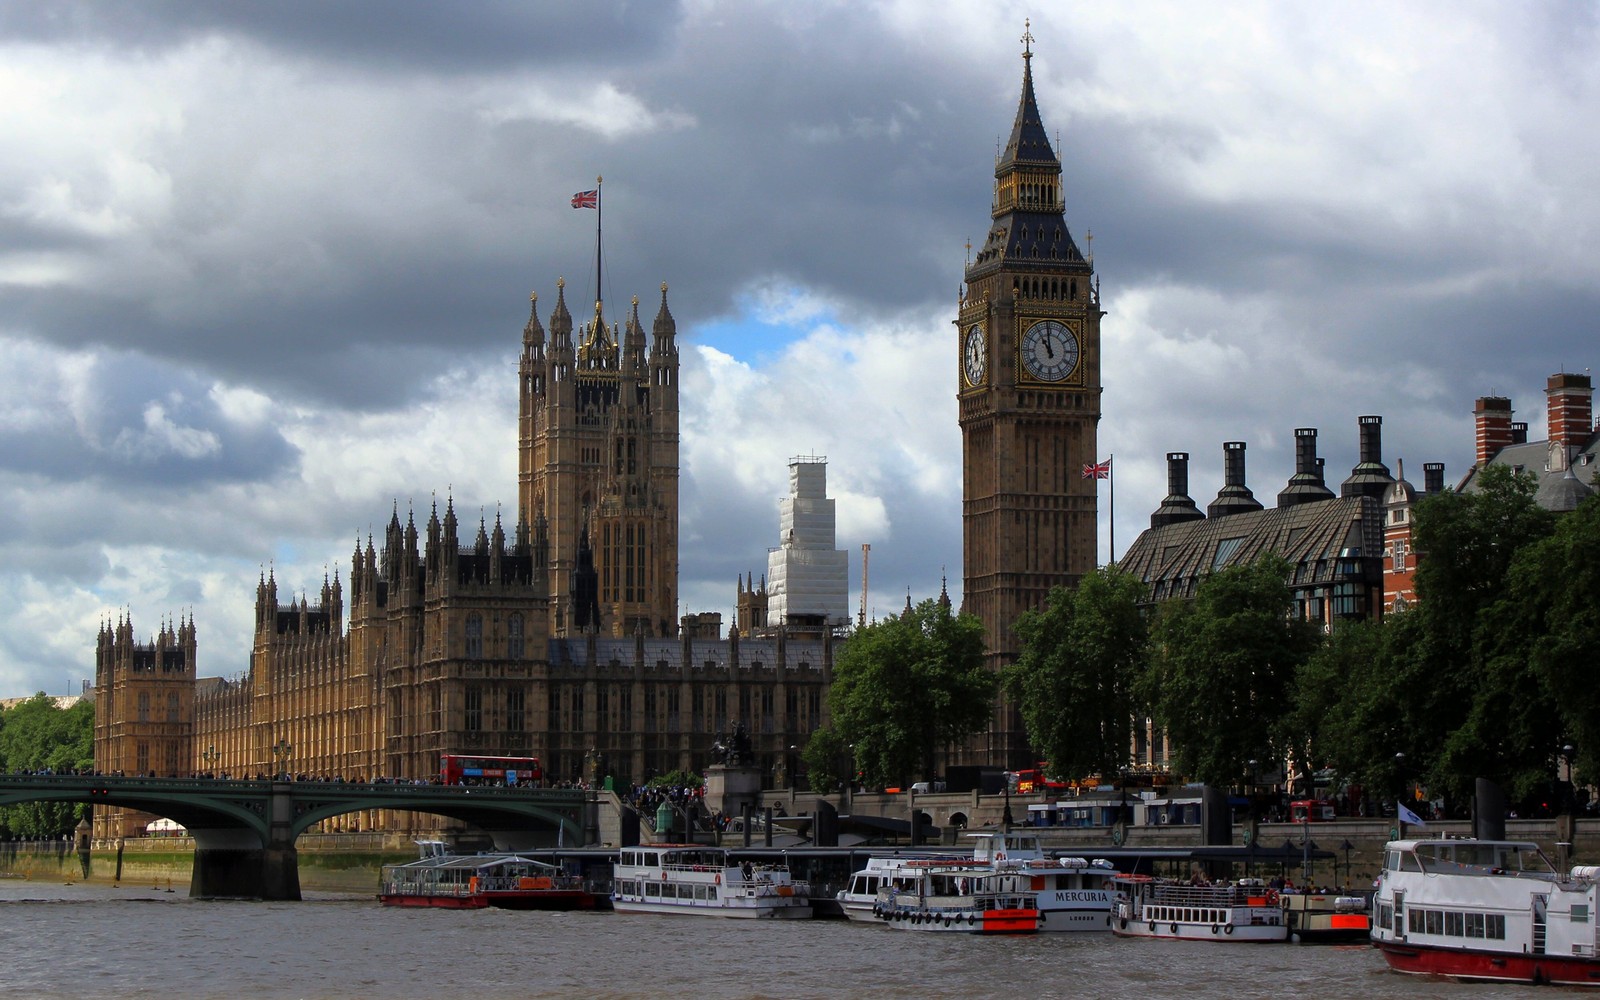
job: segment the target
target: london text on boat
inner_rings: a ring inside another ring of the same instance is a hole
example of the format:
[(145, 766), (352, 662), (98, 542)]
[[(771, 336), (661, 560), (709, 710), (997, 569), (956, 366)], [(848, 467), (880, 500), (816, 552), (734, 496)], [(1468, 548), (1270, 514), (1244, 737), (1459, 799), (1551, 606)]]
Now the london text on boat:
[(1464, 839), (1398, 840), (1387, 844), (1374, 905), (1371, 938), (1396, 972), (1450, 976), (1465, 979), (1600, 986), (1600, 961), (1596, 955), (1597, 880), (1600, 866), (1579, 866), (1560, 874), (1534, 843)]
[(1289, 932), (1275, 893), (1256, 879), (1243, 879), (1238, 882), (1200, 885), (1139, 875), (1119, 875), (1113, 882), (1117, 895), (1113, 933), (1120, 936), (1228, 942), (1286, 942)]
[(1117, 874), (1111, 863), (1102, 859), (1090, 860), (1075, 857), (1055, 858), (1046, 855), (1036, 834), (1019, 832), (975, 834), (974, 859), (991, 865), (995, 870), (1013, 876), (1007, 887), (1034, 893), (1040, 917), (1038, 930), (1048, 932), (1071, 931), (1103, 931), (1110, 927), (1113, 896), (1111, 881)]
[(809, 883), (792, 879), (787, 866), (751, 862), (733, 863), (725, 849), (695, 845), (649, 845), (621, 849), (613, 877), (612, 907), (618, 912), (633, 913), (680, 914), (753, 918), (810, 918)]
[(1038, 930), (1039, 916), (1034, 893), (1016, 888), (1016, 875), (997, 871), (991, 865), (973, 861), (907, 861), (891, 874), (888, 887), (880, 888), (875, 906), (877, 917), (897, 929), (988, 934), (1012, 934), (1033, 933)]
[(382, 868), (379, 901), (388, 906), (473, 909), (491, 906), (512, 909), (593, 909), (598, 899), (586, 886), (582, 877), (535, 859), (512, 854), (457, 855), (435, 852), (416, 861)]

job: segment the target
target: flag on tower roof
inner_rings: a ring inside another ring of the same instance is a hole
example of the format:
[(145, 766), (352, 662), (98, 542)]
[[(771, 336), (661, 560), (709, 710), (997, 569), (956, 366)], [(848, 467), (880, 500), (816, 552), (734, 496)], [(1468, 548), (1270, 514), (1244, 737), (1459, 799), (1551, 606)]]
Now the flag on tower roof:
[(573, 194), (571, 201), (571, 206), (576, 209), (587, 208), (598, 209), (599, 189), (593, 190), (583, 191)]
[(1095, 463), (1086, 463), (1082, 469), (1082, 478), (1108, 479), (1111, 471), (1111, 460), (1109, 459), (1103, 462)]

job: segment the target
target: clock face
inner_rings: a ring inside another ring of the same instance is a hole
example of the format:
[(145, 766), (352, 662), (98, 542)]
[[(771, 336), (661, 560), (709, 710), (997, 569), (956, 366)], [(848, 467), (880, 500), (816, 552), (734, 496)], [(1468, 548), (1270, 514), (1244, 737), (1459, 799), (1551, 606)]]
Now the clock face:
[(1080, 352), (1077, 337), (1070, 328), (1057, 320), (1042, 320), (1031, 325), (1024, 334), (1020, 346), (1021, 361), (1028, 374), (1043, 382), (1059, 382), (1065, 380), (1077, 368)]
[(974, 325), (968, 330), (964, 340), (963, 369), (967, 383), (974, 387), (983, 385), (986, 377), (987, 361), (986, 339), (982, 325)]

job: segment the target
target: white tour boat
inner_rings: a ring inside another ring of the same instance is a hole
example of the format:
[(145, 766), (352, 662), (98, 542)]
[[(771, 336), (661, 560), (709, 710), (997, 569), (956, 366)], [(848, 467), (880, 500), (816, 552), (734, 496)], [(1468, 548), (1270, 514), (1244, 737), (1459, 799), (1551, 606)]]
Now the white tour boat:
[(889, 885), (880, 889), (875, 907), (877, 917), (897, 929), (986, 934), (1032, 934), (1039, 929), (1039, 916), (1034, 893), (1016, 888), (1016, 875), (997, 871), (992, 866), (974, 861), (933, 861), (905, 861), (889, 876)]
[(726, 849), (696, 845), (643, 845), (621, 849), (613, 874), (612, 901), (614, 910), (625, 913), (686, 914), (750, 918), (811, 918), (808, 882), (793, 880), (786, 866), (732, 861)]
[(1201, 885), (1140, 875), (1119, 875), (1114, 881), (1117, 897), (1112, 931), (1117, 936), (1236, 942), (1282, 942), (1288, 939), (1288, 927), (1276, 894), (1257, 879), (1243, 879), (1238, 882)]
[(1071, 931), (1104, 931), (1110, 927), (1114, 892), (1111, 883), (1118, 873), (1110, 862), (1102, 859), (1054, 858), (1046, 855), (1037, 834), (1018, 832), (971, 834), (975, 841), (974, 860), (988, 864), (997, 871), (1013, 875), (1012, 887), (1034, 893), (1040, 918), (1038, 930), (1048, 932)]
[(1596, 951), (1600, 912), (1597, 888), (1600, 866), (1579, 866), (1560, 874), (1534, 843), (1496, 840), (1440, 839), (1388, 842), (1374, 900), (1371, 938), (1394, 970), (1405, 973), (1441, 975), (1465, 979), (1600, 986), (1600, 959)]
[(853, 873), (849, 887), (837, 892), (835, 898), (847, 920), (866, 922), (881, 922), (875, 910), (879, 890), (891, 885), (891, 879), (901, 866), (912, 860), (939, 860), (936, 855), (910, 855), (880, 856), (874, 855), (868, 859), (867, 866)]

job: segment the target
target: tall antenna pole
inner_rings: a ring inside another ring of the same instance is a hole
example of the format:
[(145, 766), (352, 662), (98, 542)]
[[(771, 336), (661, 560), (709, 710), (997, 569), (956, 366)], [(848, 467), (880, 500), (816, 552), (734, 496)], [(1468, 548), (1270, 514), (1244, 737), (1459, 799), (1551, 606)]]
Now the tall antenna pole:
[(858, 628), (864, 628), (866, 623), (866, 613), (868, 597), (868, 564), (870, 549), (870, 544), (862, 543), (862, 582), (860, 604), (860, 609), (858, 615)]
[(1110, 513), (1109, 521), (1110, 525), (1109, 536), (1110, 564), (1116, 564), (1115, 545), (1115, 515), (1114, 492), (1115, 471), (1114, 462), (1114, 453), (1108, 455), (1108, 482)]

